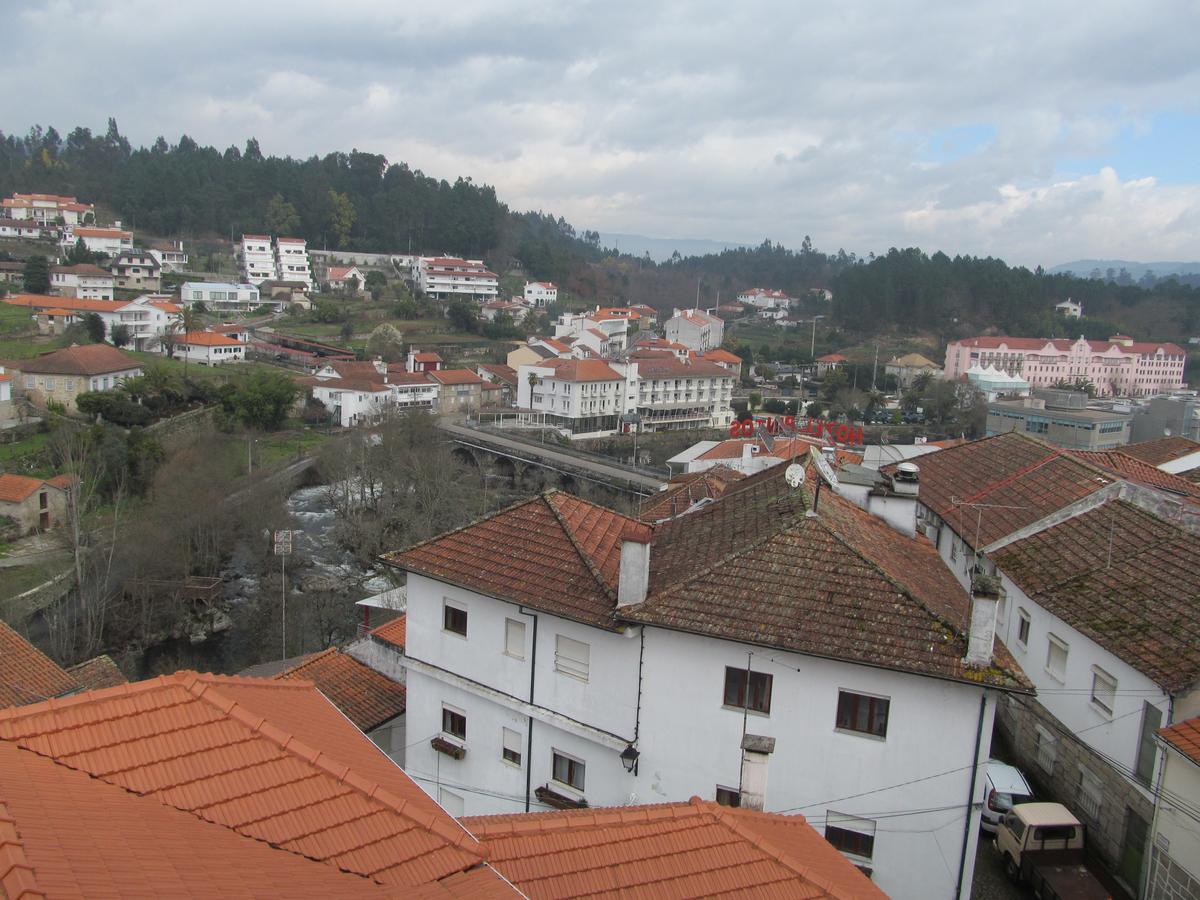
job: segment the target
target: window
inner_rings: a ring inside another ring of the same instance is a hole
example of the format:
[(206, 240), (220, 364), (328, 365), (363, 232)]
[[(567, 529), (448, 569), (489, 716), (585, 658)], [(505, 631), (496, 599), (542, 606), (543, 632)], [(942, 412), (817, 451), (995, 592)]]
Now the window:
[(843, 853), (865, 860), (872, 860), (875, 831), (875, 821), (828, 811), (826, 817), (825, 836), (827, 841)]
[(719, 786), (716, 787), (716, 801), (719, 805), (731, 807), (740, 807), (740, 792), (738, 789)]
[(444, 615), (443, 626), (444, 630), (450, 632), (466, 637), (467, 633), (467, 621), (468, 615), (466, 610), (444, 603)]
[(585, 765), (582, 761), (565, 755), (557, 751), (553, 751), (553, 779), (558, 782), (580, 791), (584, 791), (585, 777)]
[(1099, 820), (1103, 791), (1103, 786), (1100, 780), (1082, 765), (1079, 770), (1079, 778), (1077, 788), (1077, 805), (1084, 816), (1094, 821)]
[(1144, 703), (1138, 753), (1135, 766), (1135, 774), (1138, 780), (1147, 786), (1151, 784), (1157, 753), (1155, 742), (1155, 733), (1162, 724), (1162, 712), (1148, 701)]
[(1031, 619), (1028, 613), (1023, 609), (1018, 608), (1018, 628), (1017, 641), (1022, 647), (1026, 647), (1029, 639)]
[(442, 717), (442, 732), (464, 741), (466, 734), (466, 718), (464, 712), (447, 706), (443, 706)]
[(1113, 712), (1117, 687), (1117, 680), (1098, 666), (1092, 666), (1093, 677), (1091, 695), (1091, 701), (1099, 709), (1107, 715), (1111, 716)]
[(588, 644), (568, 638), (562, 635), (556, 635), (555, 668), (558, 672), (572, 676), (586, 682), (589, 676), (589, 670), (590, 648)]
[(1046, 775), (1052, 774), (1056, 757), (1056, 738), (1048, 731), (1039, 725), (1035, 725), (1034, 744), (1034, 749), (1036, 764)]
[(505, 654), (518, 659), (525, 659), (525, 623), (516, 620), (505, 619)]
[(773, 676), (740, 668), (726, 667), (723, 705), (769, 714), (770, 710), (772, 683)]
[(845, 730), (882, 737), (886, 737), (890, 703), (889, 699), (853, 693), (848, 691), (839, 691), (836, 726), (839, 730)]
[(508, 728), (502, 728), (502, 759), (520, 768), (522, 761), (522, 743), (521, 736), (518, 732)]
[(1048, 634), (1048, 642), (1046, 662), (1046, 671), (1053, 677), (1060, 681), (1065, 681), (1068, 655), (1069, 649), (1067, 644), (1051, 634)]

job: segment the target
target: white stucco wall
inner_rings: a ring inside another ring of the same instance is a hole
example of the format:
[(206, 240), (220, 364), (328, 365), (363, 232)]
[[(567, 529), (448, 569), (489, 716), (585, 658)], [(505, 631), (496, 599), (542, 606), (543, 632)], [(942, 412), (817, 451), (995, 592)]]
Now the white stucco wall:
[(1162, 785), (1162, 796), (1156, 809), (1150, 846), (1166, 847), (1164, 852), (1196, 881), (1200, 882), (1200, 828), (1192, 811), (1200, 806), (1200, 767), (1174, 749), (1166, 751)]

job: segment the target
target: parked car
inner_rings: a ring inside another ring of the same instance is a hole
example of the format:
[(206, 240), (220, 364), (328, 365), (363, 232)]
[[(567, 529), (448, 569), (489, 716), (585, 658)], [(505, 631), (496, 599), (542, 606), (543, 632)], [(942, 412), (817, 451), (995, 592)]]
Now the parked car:
[(1085, 851), (1086, 830), (1083, 824), (1061, 804), (1040, 802), (1015, 805), (1006, 815), (996, 835), (995, 846), (1003, 861), (1007, 875), (1015, 883), (1028, 885), (1039, 900), (1110, 900), (1115, 895), (1100, 872), (1089, 867)]
[(985, 792), (981, 820), (982, 829), (990, 833), (995, 833), (1005, 815), (1014, 805), (1031, 801), (1033, 797), (1033, 792), (1025, 776), (1015, 767), (996, 759), (992, 759), (987, 762), (984, 784)]

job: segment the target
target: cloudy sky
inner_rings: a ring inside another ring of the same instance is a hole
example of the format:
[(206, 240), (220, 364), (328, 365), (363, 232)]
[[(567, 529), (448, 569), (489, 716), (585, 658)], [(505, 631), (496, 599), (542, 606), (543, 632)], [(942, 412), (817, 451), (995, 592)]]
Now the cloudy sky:
[(287, 2), (96, 2), (0, 0), (8, 45), (23, 60), (49, 60), (43, 75), (26, 66), (20, 88), (0, 95), (0, 130), (22, 132), (37, 121), (65, 132), (78, 123), (102, 130), (109, 114), (136, 144), (183, 134), (223, 147), (256, 135), (266, 153), (305, 155), (358, 147), (451, 180), (460, 174), (493, 184), (510, 206), (564, 214), (577, 228), (757, 243), (766, 237), (795, 246), (809, 233), (818, 248), (860, 252), (910, 245), (1046, 265), (1083, 257), (1165, 260), (1200, 259), (1200, 4), (1196, 0), (968, 3), (957, 0), (917, 2), (598, 2), (498, 0)]

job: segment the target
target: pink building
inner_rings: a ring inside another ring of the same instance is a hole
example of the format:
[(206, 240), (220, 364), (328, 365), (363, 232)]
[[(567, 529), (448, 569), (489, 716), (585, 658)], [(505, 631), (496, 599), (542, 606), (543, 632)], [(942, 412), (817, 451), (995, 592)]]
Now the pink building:
[(1093, 384), (1099, 396), (1149, 396), (1181, 388), (1186, 354), (1182, 348), (1172, 343), (1136, 342), (1126, 335), (1114, 335), (1107, 341), (1089, 341), (1081, 336), (1078, 340), (1001, 337), (973, 337), (950, 343), (946, 350), (945, 377), (954, 380), (961, 379), (972, 366), (993, 366), (1010, 374), (1021, 376), (1034, 389), (1053, 386), (1056, 382), (1083, 380)]

